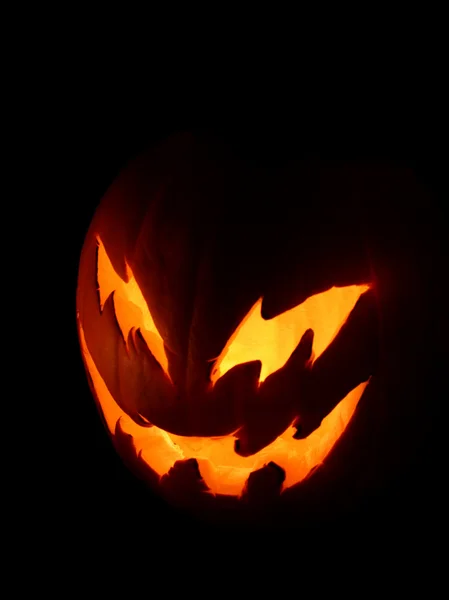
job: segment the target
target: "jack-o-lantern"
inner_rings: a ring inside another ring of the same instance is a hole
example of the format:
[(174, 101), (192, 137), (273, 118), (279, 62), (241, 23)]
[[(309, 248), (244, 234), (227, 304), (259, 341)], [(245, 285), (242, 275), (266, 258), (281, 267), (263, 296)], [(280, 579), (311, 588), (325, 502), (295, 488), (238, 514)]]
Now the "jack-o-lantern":
[(127, 167), (109, 189), (96, 212), (82, 249), (77, 294), (77, 315), (81, 349), (92, 390), (118, 453), (130, 468), (169, 501), (203, 516), (248, 520), (268, 514), (299, 515), (305, 520), (315, 512), (328, 513), (330, 506), (349, 502), (344, 488), (369, 488), (365, 451), (380, 434), (386, 414), (380, 356), (382, 329), (389, 329), (388, 320), (379, 320), (386, 302), (395, 304), (394, 283), (370, 245), (370, 229), (365, 227), (359, 194), (376, 194), (375, 177), (368, 168), (361, 177), (348, 166), (304, 164), (275, 173), (246, 165), (189, 136), (181, 136), (140, 157)]

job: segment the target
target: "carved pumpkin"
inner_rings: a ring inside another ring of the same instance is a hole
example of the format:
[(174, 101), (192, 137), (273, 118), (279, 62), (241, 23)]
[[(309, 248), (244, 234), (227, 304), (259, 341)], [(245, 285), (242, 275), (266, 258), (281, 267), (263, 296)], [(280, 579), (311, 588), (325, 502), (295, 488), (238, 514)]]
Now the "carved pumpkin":
[(189, 136), (180, 136), (139, 157), (122, 172), (101, 201), (85, 240), (80, 263), (77, 297), (77, 319), (82, 354), (94, 396), (117, 451), (129, 467), (170, 502), (204, 516), (246, 520), (268, 515), (299, 515), (306, 520), (347, 503), (369, 487), (373, 471), (368, 462), (377, 454), (371, 443), (380, 436), (389, 411), (383, 369), (379, 349), (391, 323), (378, 317), (401, 296), (365, 222), (361, 198), (404, 185), (402, 175), (338, 165), (299, 164), (275, 173), (240, 163), (224, 151)]

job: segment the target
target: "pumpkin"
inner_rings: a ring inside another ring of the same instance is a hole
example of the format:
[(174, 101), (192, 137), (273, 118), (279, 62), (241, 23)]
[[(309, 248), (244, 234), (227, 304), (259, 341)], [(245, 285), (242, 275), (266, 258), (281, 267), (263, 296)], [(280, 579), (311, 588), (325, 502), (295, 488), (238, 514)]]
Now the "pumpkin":
[(413, 272), (384, 250), (394, 240), (388, 227), (378, 235), (376, 214), (368, 219), (363, 206), (379, 196), (386, 203), (397, 193), (416, 195), (416, 184), (408, 172), (382, 167), (302, 161), (273, 171), (244, 163), (218, 144), (182, 134), (145, 153), (128, 165), (110, 187), (94, 216), (82, 250), (77, 289), (77, 323), (83, 359), (96, 402), (119, 455), (131, 469), (168, 502), (203, 517), (228, 520), (299, 519), (306, 522), (352, 504), (396, 466), (390, 451), (379, 451), (379, 439), (387, 446), (401, 408), (390, 401), (389, 386), (398, 380), (390, 371), (396, 344), (388, 334), (396, 328), (403, 305), (404, 278), (413, 282)]

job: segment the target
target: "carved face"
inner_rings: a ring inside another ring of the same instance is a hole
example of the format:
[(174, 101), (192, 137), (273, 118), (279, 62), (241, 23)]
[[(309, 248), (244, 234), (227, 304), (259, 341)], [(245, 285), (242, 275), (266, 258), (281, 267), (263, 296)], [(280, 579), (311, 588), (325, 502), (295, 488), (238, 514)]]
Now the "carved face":
[[(275, 486), (277, 495), (304, 480), (311, 471), (320, 466), (346, 429), (372, 373), (374, 297), (365, 257), (353, 256), (347, 269), (336, 272), (346, 256), (355, 254), (354, 243), (337, 244), (335, 255), (328, 258), (320, 254), (319, 241), (304, 233), (306, 225), (285, 214), (292, 198), (280, 189), (279, 207), (272, 203), (272, 210), (285, 211), (282, 219), (273, 214), (261, 219), (261, 186), (251, 189), (256, 173), (249, 178), (236, 167), (223, 175), (220, 161), (207, 158), (186, 140), (176, 141), (129, 166), (106, 194), (87, 234), (81, 258), (77, 299), (78, 327), (83, 358), (97, 403), (120, 454), (139, 474), (184, 505), (206, 491), (238, 499), (248, 491), (248, 482), (274, 468), (279, 476)], [(304, 185), (309, 194), (313, 186), (313, 178), (307, 170)], [(332, 226), (324, 224), (324, 235), (332, 235)], [(320, 216), (332, 222), (334, 214)]]

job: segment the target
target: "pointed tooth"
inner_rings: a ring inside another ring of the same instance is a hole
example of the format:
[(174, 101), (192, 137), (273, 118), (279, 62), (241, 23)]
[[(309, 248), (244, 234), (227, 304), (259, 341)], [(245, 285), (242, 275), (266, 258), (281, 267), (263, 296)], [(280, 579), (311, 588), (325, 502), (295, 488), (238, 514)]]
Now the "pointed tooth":
[(311, 329), (307, 329), (289, 358), (287, 364), (287, 369), (302, 370), (313, 358), (313, 351), (314, 331)]
[(260, 385), (258, 393), (253, 402), (247, 403), (244, 419), (244, 426), (237, 432), (235, 448), (236, 453), (242, 456), (250, 456), (270, 444), (290, 426), (295, 417), (297, 409), (298, 397), (301, 393), (301, 386), (312, 355), (313, 332), (310, 328), (305, 333), (285, 365), (280, 369), (271, 375)]
[(176, 505), (186, 507), (192, 504), (195, 505), (205, 503), (214, 498), (208, 493), (209, 489), (201, 475), (197, 459), (178, 460), (165, 476), (164, 474), (160, 480), (160, 486), (164, 495), (168, 501)]
[(254, 506), (266, 505), (276, 500), (279, 496), (282, 490), (283, 484), (285, 480), (285, 471), (274, 462), (270, 462), (261, 468), (251, 473), (246, 482), (242, 495), (242, 499)]

